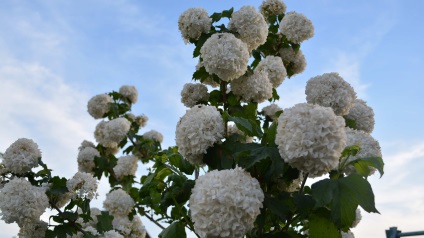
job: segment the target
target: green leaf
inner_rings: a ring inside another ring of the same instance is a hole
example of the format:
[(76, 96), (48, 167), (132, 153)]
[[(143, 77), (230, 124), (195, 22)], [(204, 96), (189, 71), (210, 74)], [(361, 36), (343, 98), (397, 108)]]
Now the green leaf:
[(352, 164), (355, 168), (358, 173), (359, 174), (365, 176), (369, 176), (369, 166), (376, 168), (379, 172), (380, 173), (380, 177), (382, 177), (384, 173), (384, 162), (381, 157), (369, 157), (367, 158), (363, 158), (351, 161), (349, 164)]
[(175, 222), (173, 223), (162, 231), (159, 235), (159, 238), (182, 238), (186, 237), (186, 234), (184, 226), (181, 222)]
[(234, 8), (232, 8), (228, 10), (224, 10), (222, 13), (222, 17), (231, 18), (232, 14), (234, 10)]
[(222, 14), (220, 13), (214, 13), (209, 17), (212, 19), (212, 23), (217, 22), (220, 20), (221, 20)]
[(255, 121), (240, 117), (233, 117), (229, 115), (228, 114), (228, 119), (236, 124), (237, 128), (244, 132), (245, 134), (249, 136), (253, 136), (262, 137), (263, 133), (260, 126), (255, 122)]
[(309, 218), (309, 237), (312, 238), (341, 238), (341, 236), (337, 228), (334, 224), (330, 219), (329, 216), (330, 216), (329, 212), (324, 209), (319, 209), (319, 210), (311, 214)]
[(293, 198), (293, 201), (295, 206), (301, 217), (301, 218), (306, 219), (309, 215), (314, 207), (316, 202), (315, 201), (310, 195), (308, 195), (296, 193)]
[(250, 144), (245, 144), (241, 146), (242, 151), (238, 152), (236, 155), (243, 153), (243, 154), (238, 161), (238, 163), (241, 167), (248, 168), (252, 167), (253, 166), (260, 161), (267, 158), (281, 159), (279, 153), (279, 152), (277, 147), (273, 147), (265, 146), (253, 143), (248, 143)]
[(367, 180), (357, 174), (353, 174), (346, 177), (335, 179), (327, 179), (319, 181), (312, 185), (311, 192), (312, 197), (316, 200), (316, 208), (330, 206), (332, 220), (337, 227), (347, 230), (351, 225), (355, 219), (355, 213), (358, 206), (359, 205), (368, 212), (374, 212), (379, 213), (375, 207), (374, 195), (371, 187)]
[(102, 211), (100, 215), (97, 215), (97, 218), (98, 222), (96, 226), (98, 232), (102, 233), (113, 229), (113, 227), (112, 222), (114, 217), (110, 215), (108, 211)]
[(292, 209), (291, 199), (288, 193), (282, 193), (279, 198), (269, 197), (270, 196), (265, 196), (264, 203), (264, 207), (270, 211), (272, 213), (276, 215), (282, 220), (286, 220), (289, 213), (291, 213)]
[(48, 192), (54, 195), (59, 195), (68, 192), (67, 186), (66, 185), (67, 179), (63, 177), (61, 178), (57, 176), (54, 177), (50, 179), (50, 190), (49, 188)]
[(276, 146), (275, 141), (277, 129), (277, 123), (273, 122), (266, 132), (264, 137), (263, 139), (266, 144), (272, 146)]
[(344, 116), (346, 127), (352, 128), (353, 129), (357, 129), (356, 121), (353, 119), (348, 118), (345, 116)]
[(216, 106), (221, 105), (223, 103), (223, 99), (221, 93), (222, 92), (218, 90), (214, 90), (212, 91), (211, 91), (209, 96), (209, 100), (211, 104), (211, 105)]

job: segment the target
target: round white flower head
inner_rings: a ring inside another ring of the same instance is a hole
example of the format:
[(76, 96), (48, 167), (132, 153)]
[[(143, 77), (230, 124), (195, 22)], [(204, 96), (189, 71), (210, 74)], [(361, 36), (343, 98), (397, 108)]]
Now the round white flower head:
[(98, 182), (96, 178), (94, 178), (92, 174), (83, 172), (77, 172), (73, 177), (73, 178), (67, 181), (66, 184), (68, 189), (73, 195), (73, 197), (87, 198), (91, 200), (92, 199), (98, 196), (97, 192)]
[(361, 211), (361, 209), (357, 208), (356, 211), (355, 215), (355, 219), (352, 225), (352, 228), (356, 227), (358, 225), (362, 218)]
[(125, 238), (145, 238), (146, 234), (146, 230), (139, 216), (134, 216), (132, 221), (131, 222), (127, 216), (123, 217), (115, 216), (112, 223), (113, 224), (113, 228), (118, 230), (123, 234)]
[(113, 230), (112, 230), (105, 232), (103, 236), (101, 237), (104, 238), (124, 238), (124, 236), (123, 236), (117, 232)]
[(130, 129), (131, 125), (131, 121), (130, 123), (126, 118), (117, 118), (107, 122), (103, 121), (102, 121), (96, 126), (95, 135), (96, 141), (106, 147), (109, 147), (113, 148), (118, 147), (118, 145), (126, 136), (126, 135)]
[(212, 35), (204, 44), (200, 50), (203, 61), (203, 64), (207, 72), (211, 74), (216, 74), (221, 80), (228, 81), (242, 76), (246, 71), (249, 58), (250, 57), (247, 46), (244, 42), (236, 38), (233, 34), (227, 33), (218, 33)]
[[(213, 76), (209, 76), (205, 79), (204, 79), (202, 83), (208, 85), (212, 87), (218, 87), (219, 85), (219, 83), (215, 82), (212, 77)], [(200, 69), (202, 67), (204, 67), (202, 61), (199, 61), (197, 65), (196, 66), (196, 71)]]
[(260, 6), (260, 8), (259, 6), (260, 12), (265, 18), (266, 19), (270, 16), (281, 15), (285, 13), (286, 9), (286, 5), (280, 0), (264, 0)]
[(157, 142), (162, 143), (163, 139), (163, 135), (159, 132), (155, 130), (151, 130), (147, 132), (146, 132), (141, 136), (146, 139), (150, 139)]
[(33, 168), (38, 166), (38, 159), (41, 158), (41, 152), (38, 147), (38, 146), (33, 140), (25, 138), (20, 138), (8, 147), (3, 155), (3, 164), (6, 170), (17, 174), (23, 174), (29, 171)]
[(86, 147), (80, 151), (77, 158), (78, 166), (78, 170), (81, 172), (91, 173), (94, 167), (95, 167), (94, 158), (96, 157), (100, 157), (100, 154), (98, 150), (94, 148), (90, 147)]
[(104, 115), (110, 111), (110, 103), (113, 103), (113, 100), (109, 95), (105, 94), (100, 94), (93, 97), (88, 101), (87, 108), (89, 114), (95, 119), (103, 118)]
[(194, 106), (195, 105), (200, 104), (200, 102), (206, 102), (209, 98), (208, 90), (206, 86), (202, 84), (198, 83), (195, 84), (191, 83), (186, 83), (183, 88), (181, 92), (181, 101), (185, 106), (190, 108)]
[(113, 169), (117, 179), (120, 180), (125, 176), (135, 176), (138, 166), (138, 160), (136, 156), (130, 155), (126, 155), (128, 156), (123, 156), (118, 159), (117, 164)]
[(281, 48), (279, 52), (280, 56), (285, 64), (287, 71), (288, 74), (290, 69), (293, 75), (302, 73), (305, 69), (307, 63), (302, 51), (300, 49), (296, 52), (290, 47), (286, 48)]
[[(345, 128), (347, 139), (347, 146), (352, 146), (356, 145), (360, 147), (360, 151), (354, 156), (350, 156), (346, 162), (348, 163), (354, 160), (362, 158), (375, 157), (382, 157), (381, 148), (378, 142), (369, 134), (363, 131), (352, 129), (347, 127)], [(344, 172), (347, 174), (357, 173), (355, 169), (351, 164), (345, 168)], [(371, 176), (376, 170), (374, 167), (369, 167)]]
[(236, 134), (241, 136), (243, 138), (239, 141), (241, 142), (246, 143), (252, 143), (253, 141), (253, 137), (251, 137), (247, 136), (244, 132), (238, 129), (236, 125), (228, 125), (227, 128), (227, 133), (229, 136), (233, 134)]
[(180, 16), (178, 22), (178, 26), (183, 38), (185, 43), (188, 43), (190, 39), (196, 40), (200, 37), (202, 33), (209, 33), (211, 27), (212, 21), (208, 14), (206, 10), (202, 8), (190, 8), (183, 12)]
[(375, 121), (374, 118), (374, 112), (372, 108), (368, 106), (366, 102), (365, 101), (360, 99), (356, 99), (353, 106), (350, 110), (348, 114), (347, 113), (346, 118), (355, 120), (357, 129), (370, 133), (374, 130)]
[(341, 231), (343, 232), (341, 232), (342, 238), (355, 238), (354, 234), (350, 231), (346, 232)]
[(79, 152), (80, 151), (88, 147), (95, 148), (97, 147), (94, 145), (95, 144), (89, 141), (85, 140), (81, 143), (80, 147), (78, 147)]
[(191, 215), (194, 225), (195, 232), (201, 237), (243, 237), (247, 232), (253, 228), (254, 221), (259, 214), (264, 198), (264, 194), (260, 187), (259, 182), (248, 173), (239, 167), (234, 169), (217, 171), (218, 170), (211, 171), (199, 177), (196, 181), (189, 200)]
[(130, 103), (134, 104), (137, 102), (138, 98), (138, 93), (137, 89), (134, 86), (124, 85), (120, 87), (119, 92), (124, 98), (124, 100)]
[(11, 223), (16, 222), (21, 225), (39, 220), (41, 216), (49, 205), (49, 199), (45, 193), (46, 189), (45, 188), (32, 186), (30, 182), (22, 178), (12, 178), (0, 191), (0, 208), (2, 219), (7, 223)]
[(148, 117), (143, 114), (143, 115), (138, 116), (135, 118), (135, 122), (141, 127), (142, 127), (146, 126), (148, 119)]
[(277, 112), (283, 111), (283, 109), (276, 104), (273, 103), (268, 106), (264, 107), (262, 110), (264, 114), (273, 120), (278, 120), (278, 117), (276, 115)]
[(265, 43), (268, 35), (268, 27), (263, 15), (256, 11), (255, 7), (249, 6), (243, 6), (241, 9), (233, 13), (230, 21), (227, 27), (231, 30), (237, 31), (241, 40), (246, 43), (249, 52), (255, 49), (259, 46)]
[(241, 97), (241, 100), (245, 102), (249, 102), (251, 101), (260, 103), (272, 97), (272, 84), (269, 79), (268, 75), (265, 71), (261, 71), (255, 70), (253, 74), (249, 76), (243, 76), (233, 80), (231, 83), (231, 89), (234, 94)]
[(298, 44), (314, 36), (314, 27), (311, 21), (307, 17), (302, 14), (294, 12), (288, 12), (284, 17), (280, 23), (280, 32), (285, 35), (288, 40), (294, 43)]
[(124, 190), (120, 189), (117, 189), (112, 191), (106, 195), (106, 199), (103, 203), (103, 207), (107, 210), (114, 216), (122, 216), (120, 217), (126, 216), (130, 213), (135, 205), (135, 203), (131, 196), (127, 194)]
[(257, 66), (254, 70), (265, 71), (268, 75), (268, 77), (272, 84), (273, 88), (276, 88), (281, 85), (287, 75), (287, 72), (281, 57), (275, 56), (268, 56), (262, 60)]
[(336, 73), (327, 73), (311, 78), (307, 83), (305, 91), (306, 95), (306, 99), (308, 103), (320, 105), (326, 107), (330, 107), (334, 110), (335, 114), (342, 116), (347, 114), (354, 104), (356, 97), (356, 93), (352, 87), (352, 86)]
[(19, 237), (22, 238), (44, 238), (45, 236), (46, 231), (48, 228), (48, 224), (45, 222), (41, 220), (37, 220), (39, 221), (30, 221), (20, 226), (20, 230), (18, 234)]
[(208, 148), (212, 146), (215, 143), (220, 142), (220, 140), (224, 138), (225, 129), (224, 128), (224, 122), (220, 114), (216, 108), (212, 106), (197, 105), (186, 111), (185, 115), (178, 121), (176, 128), (176, 143), (178, 147), (178, 151), (192, 164), (203, 164), (202, 159)]
[(317, 177), (322, 175), (337, 167), (339, 163), (339, 158), (346, 144), (345, 123), (343, 118), (335, 115), (332, 109), (313, 104), (301, 103), (285, 110), (279, 117), (276, 137), (275, 142), (278, 146), (280, 155), (287, 164), (305, 173), (309, 173), (309, 177)]

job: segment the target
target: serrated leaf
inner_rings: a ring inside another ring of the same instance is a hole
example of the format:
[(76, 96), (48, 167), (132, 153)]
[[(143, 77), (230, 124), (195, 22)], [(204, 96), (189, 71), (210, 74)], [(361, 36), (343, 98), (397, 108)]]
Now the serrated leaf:
[(232, 14), (234, 10), (234, 8), (230, 8), (229, 10), (224, 10), (222, 13), (222, 17), (231, 18)]
[(381, 157), (369, 157), (367, 158), (363, 158), (354, 160), (349, 163), (349, 164), (353, 165), (358, 173), (359, 174), (365, 176), (369, 176), (369, 166), (376, 168), (379, 172), (380, 173), (380, 177), (382, 177), (384, 173), (384, 162)]
[(245, 134), (249, 136), (253, 136), (262, 137), (263, 133), (260, 127), (255, 121), (240, 117), (233, 117), (228, 115), (228, 119), (236, 124), (237, 128), (244, 132)]
[(351, 225), (355, 219), (355, 212), (359, 204), (366, 212), (374, 212), (378, 213), (378, 211), (375, 207), (374, 195), (371, 187), (367, 180), (357, 174), (353, 174), (346, 177), (335, 179), (327, 179), (319, 181), (312, 185), (311, 192), (312, 197), (317, 201), (316, 207), (323, 207), (327, 206), (331, 208), (331, 216), (332, 220), (337, 227), (347, 230)]
[(159, 235), (159, 238), (182, 238), (186, 237), (186, 234), (185, 229), (183, 224), (179, 222), (175, 222), (173, 223), (162, 231)]
[(112, 222), (114, 217), (110, 215), (108, 211), (102, 211), (100, 215), (97, 215), (97, 218), (98, 222), (96, 226), (98, 232), (102, 233), (113, 229), (113, 227)]
[(309, 218), (309, 237), (312, 238), (341, 238), (341, 236), (337, 228), (334, 224), (329, 218), (329, 212), (323, 209), (321, 209), (311, 214)]
[(311, 197), (313, 196), (302, 194), (296, 193), (293, 198), (293, 201), (296, 208), (301, 218), (305, 219), (308, 217), (315, 205), (315, 200)]

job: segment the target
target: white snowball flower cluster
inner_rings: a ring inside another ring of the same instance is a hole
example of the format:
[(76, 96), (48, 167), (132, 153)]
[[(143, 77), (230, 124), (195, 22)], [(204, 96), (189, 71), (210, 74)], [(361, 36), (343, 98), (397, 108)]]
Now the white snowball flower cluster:
[(293, 107), (285, 110), (279, 117), (276, 137), (275, 142), (278, 146), (281, 157), (291, 166), (305, 173), (309, 173), (310, 177), (316, 177), (324, 174), (337, 167), (339, 163), (339, 158), (346, 145), (345, 122), (343, 118), (335, 115), (332, 109), (312, 104), (302, 103), (297, 104)]
[(281, 15), (285, 13), (286, 9), (286, 5), (280, 0), (264, 0), (260, 6), (260, 8), (259, 6), (260, 12), (265, 18), (266, 19), (270, 16)]
[(264, 114), (273, 120), (278, 120), (278, 117), (276, 115), (277, 112), (282, 111), (284, 110), (276, 104), (270, 104), (270, 105), (263, 108), (262, 110)]
[(248, 143), (252, 143), (253, 141), (253, 137), (248, 136), (242, 131), (238, 129), (236, 125), (228, 125), (227, 128), (227, 134), (229, 135), (236, 134), (241, 136), (245, 139), (241, 139), (240, 143), (241, 142)]
[(103, 207), (107, 210), (114, 216), (121, 216), (119, 217), (127, 216), (132, 210), (135, 205), (135, 203), (131, 196), (127, 194), (124, 190), (120, 189), (117, 189), (112, 191), (106, 195), (106, 199), (103, 203)]
[(123, 156), (118, 159), (117, 164), (113, 169), (114, 172), (117, 180), (121, 180), (124, 176), (134, 176), (137, 170), (138, 166), (138, 160), (136, 156), (130, 155), (126, 155), (128, 156)]
[[(204, 79), (202, 83), (208, 85), (212, 87), (218, 87), (219, 85), (219, 83), (215, 82), (212, 77), (213, 76), (209, 76), (205, 79)], [(201, 67), (204, 67), (203, 63), (201, 62), (203, 61), (199, 61), (195, 68), (197, 72)]]
[(8, 147), (3, 155), (3, 164), (5, 167), (5, 171), (7, 171), (18, 174), (23, 174), (29, 171), (33, 168), (38, 166), (38, 159), (41, 158), (41, 152), (38, 147), (38, 146), (33, 140), (25, 138), (20, 138)]
[[(346, 127), (345, 129), (347, 138), (347, 142), (346, 146), (351, 146), (356, 145), (360, 147), (360, 151), (354, 156), (350, 156), (347, 161), (348, 163), (354, 160), (362, 158), (375, 157), (382, 157), (381, 148), (378, 142), (369, 134), (363, 131), (353, 129)], [(344, 173), (351, 174), (356, 172), (355, 168), (351, 165), (346, 167)], [(370, 175), (374, 173), (376, 169), (373, 167), (369, 167), (371, 172)]]
[(183, 88), (181, 92), (181, 101), (185, 106), (190, 108), (194, 106), (195, 105), (199, 104), (199, 102), (207, 102), (209, 98), (208, 90), (206, 86), (202, 84), (198, 83), (194, 84), (192, 83), (186, 83)]
[(18, 235), (21, 238), (44, 238), (45, 236), (45, 234), (48, 228), (48, 224), (45, 222), (40, 220), (41, 221), (33, 221), (23, 224), (25, 225), (20, 226), (20, 229)]
[(125, 118), (117, 118), (110, 121), (102, 121), (96, 126), (95, 135), (96, 141), (106, 147), (116, 148), (121, 141), (126, 137), (126, 135), (130, 129), (131, 123)]
[(273, 88), (276, 88), (281, 85), (287, 75), (287, 72), (281, 57), (275, 56), (268, 56), (262, 60), (257, 66), (254, 70), (265, 71), (268, 75), (268, 77), (272, 84)]
[(0, 214), (6, 223), (11, 223), (15, 222), (21, 225), (33, 222), (39, 221), (41, 216), (49, 205), (49, 200), (45, 192), (45, 188), (32, 186), (30, 182), (22, 178), (12, 178), (0, 191)]
[(308, 103), (317, 104), (326, 107), (331, 107), (337, 115), (341, 116), (346, 115), (353, 106), (356, 98), (356, 93), (350, 84), (340, 77), (338, 73), (332, 72), (334, 73), (327, 73), (311, 78), (307, 83), (305, 91), (306, 95), (306, 99)]
[(162, 143), (163, 141), (163, 135), (159, 132), (155, 130), (151, 130), (147, 132), (146, 132), (141, 136), (146, 139), (150, 139), (157, 142)]
[(256, 11), (256, 9), (252, 6), (243, 6), (241, 9), (233, 13), (230, 21), (228, 25), (228, 28), (235, 31), (239, 33), (239, 37), (242, 41), (246, 43), (249, 52), (255, 49), (259, 46), (265, 43), (268, 35), (268, 27), (263, 15)]
[(360, 130), (370, 133), (374, 130), (375, 121), (374, 116), (374, 112), (372, 108), (368, 106), (366, 102), (365, 101), (360, 99), (356, 99), (353, 106), (345, 117), (351, 119), (355, 120), (357, 129)]
[(105, 232), (103, 236), (101, 237), (104, 238), (124, 238), (124, 236), (123, 236), (117, 232), (113, 230), (112, 230)]
[(139, 115), (141, 116), (137, 116), (135, 117), (135, 121), (140, 127), (144, 127), (147, 123), (148, 119), (148, 117), (144, 115)]
[(81, 172), (91, 173), (93, 170), (93, 169), (95, 166), (94, 158), (96, 157), (100, 157), (100, 154), (98, 150), (92, 147), (87, 147), (83, 149), (78, 153), (77, 161), (78, 163), (78, 170)]
[(343, 232), (341, 232), (342, 238), (355, 238), (354, 234), (350, 231), (346, 232), (341, 231)]
[(83, 149), (88, 147), (95, 148), (96, 148), (96, 147), (93, 142), (85, 140), (84, 140), (78, 148), (79, 151), (83, 150)]
[(177, 124), (176, 129), (176, 143), (178, 147), (178, 151), (192, 164), (203, 164), (202, 159), (207, 149), (224, 138), (225, 129), (224, 128), (224, 122), (220, 114), (216, 108), (212, 106), (196, 105), (187, 111)]
[(137, 89), (134, 86), (124, 85), (120, 87), (119, 92), (124, 98), (127, 102), (134, 104), (137, 102), (138, 98), (138, 93)]
[(285, 35), (288, 40), (294, 43), (298, 44), (314, 36), (314, 27), (311, 21), (304, 15), (299, 13), (293, 12), (288, 12), (284, 17), (280, 23), (280, 32)]
[(279, 52), (280, 56), (282, 59), (285, 65), (287, 66), (286, 69), (290, 67), (291, 70), (293, 75), (302, 73), (305, 69), (307, 64), (306, 61), (305, 57), (302, 51), (300, 49), (296, 52), (290, 47), (286, 48), (281, 48)]
[(145, 238), (147, 233), (145, 228), (139, 216), (134, 216), (132, 221), (131, 219), (131, 222), (127, 216), (123, 217), (121, 217), (115, 216), (112, 223), (114, 229), (118, 230), (123, 234), (125, 238)]
[(113, 100), (109, 95), (105, 94), (100, 94), (93, 97), (88, 101), (87, 108), (88, 113), (95, 119), (97, 119), (101, 118), (107, 113), (110, 111), (110, 103), (113, 103)]
[(202, 8), (190, 8), (183, 12), (180, 16), (178, 22), (178, 26), (183, 38), (186, 44), (191, 39), (197, 40), (200, 37), (202, 33), (209, 33), (211, 27), (212, 21), (208, 14), (206, 10)]
[(362, 218), (361, 209), (357, 208), (355, 214), (355, 219), (352, 225), (352, 228), (356, 227), (358, 225)]
[(253, 228), (253, 224), (260, 211), (264, 198), (264, 194), (260, 187), (259, 182), (248, 173), (241, 168), (236, 168), (231, 170), (211, 171), (200, 177), (196, 181), (189, 200), (191, 212), (191, 216), (194, 223), (195, 232), (201, 237), (243, 237), (247, 232)]
[(231, 90), (235, 95), (240, 96), (242, 101), (247, 102), (251, 101), (261, 103), (272, 97), (272, 84), (269, 79), (268, 75), (265, 71), (261, 71), (255, 70), (253, 74), (249, 76), (243, 76), (233, 80), (231, 83)]
[(77, 172), (71, 179), (66, 182), (66, 185), (68, 189), (72, 194), (74, 197), (85, 198), (92, 200), (93, 198), (98, 196), (97, 192), (98, 182), (96, 178), (94, 178), (92, 174), (83, 172)]
[(209, 74), (216, 74), (221, 80), (228, 81), (239, 77), (246, 73), (248, 61), (250, 57), (247, 46), (244, 42), (236, 38), (233, 34), (227, 33), (218, 33), (213, 35), (205, 42), (200, 51), (204, 67)]

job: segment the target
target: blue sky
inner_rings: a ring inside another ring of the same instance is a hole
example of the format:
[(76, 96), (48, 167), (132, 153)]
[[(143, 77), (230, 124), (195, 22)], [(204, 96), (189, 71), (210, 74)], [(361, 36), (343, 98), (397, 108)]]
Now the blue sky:
[[(92, 133), (97, 122), (86, 113), (86, 103), (93, 95), (119, 89), (121, 85), (135, 85), (139, 91), (139, 100), (133, 109), (135, 114), (145, 114), (150, 118), (146, 130), (154, 129), (164, 133), (164, 148), (174, 144), (175, 125), (185, 111), (179, 96), (183, 84), (190, 82), (197, 61), (191, 58), (193, 46), (184, 44), (177, 27), (178, 16), (189, 7), (203, 7), (210, 13), (227, 9), (233, 6), (237, 10), (244, 5), (260, 6), (261, 1), (180, 1), (90, 0), (58, 1), (48, 0), (18, 1), (6, 0), (0, 3), (0, 152), (4, 150), (18, 138), (27, 137), (37, 142), (43, 154), (43, 159), (56, 173), (70, 178), (77, 170), (76, 158), (78, 145), (85, 139), (93, 140)], [(384, 230), (393, 225), (404, 231), (423, 230), (422, 223), (424, 215), (424, 127), (422, 121), (424, 113), (422, 90), (424, 74), (423, 16), (424, 2), (409, 0), (342, 1), (338, 0), (285, 0), (289, 11), (304, 13), (315, 25), (315, 36), (301, 45), (308, 63), (307, 68), (303, 74), (285, 80), (279, 89), (281, 107), (286, 108), (305, 100), (304, 89), (307, 79), (328, 72), (337, 72), (355, 88), (359, 98), (366, 100), (376, 113), (376, 124), (373, 136), (381, 143), (387, 173), (380, 179), (376, 176), (370, 179), (376, 195), (377, 207), (382, 215), (362, 213), (364, 218), (357, 228), (353, 230), (357, 237), (385, 237)], [(17, 235), (17, 226), (0, 223), (0, 238)], [(147, 229), (155, 236), (156, 228), (146, 222)], [(107, 187), (102, 183), (101, 193), (107, 192)], [(101, 207), (102, 195), (96, 205)]]

